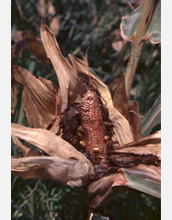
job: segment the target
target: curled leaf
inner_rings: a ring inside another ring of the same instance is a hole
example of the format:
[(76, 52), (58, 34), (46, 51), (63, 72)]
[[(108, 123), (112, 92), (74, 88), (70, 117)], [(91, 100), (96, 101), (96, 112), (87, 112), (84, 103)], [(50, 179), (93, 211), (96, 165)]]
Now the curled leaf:
[(52, 132), (57, 133), (59, 129), (60, 110), (59, 109), (60, 104), (58, 100), (58, 91), (54, 84), (50, 81), (45, 79), (36, 79), (29, 71), (18, 66), (14, 66), (13, 72), (14, 74), (15, 79), (22, 85), (23, 89), (23, 93), (22, 95), (24, 107), (25, 113), (26, 111), (27, 118), (31, 126), (37, 128), (44, 128), (46, 129), (51, 122), (56, 119), (56, 121), (54, 122), (56, 126)]
[(62, 54), (60, 50), (59, 46), (53, 33), (43, 21), (41, 23), (41, 28), (40, 33), (41, 31), (41, 37), (47, 56), (51, 61), (56, 72), (58, 79), (60, 87), (61, 93), (61, 111), (63, 111), (67, 108), (68, 104), (73, 102), (77, 99), (82, 96), (82, 94), (86, 91), (86, 87), (78, 78), (76, 73), (69, 62)]
[(161, 186), (160, 188), (161, 179), (161, 175), (160, 168), (158, 167), (143, 165), (139, 165), (132, 168), (122, 168), (118, 170), (118, 173), (114, 174), (112, 174), (94, 182), (90, 183), (86, 189), (86, 193), (87, 193), (90, 200), (90, 206), (92, 209), (96, 209), (104, 205), (110, 201), (115, 195), (121, 191), (125, 190), (125, 187), (129, 187), (157, 197), (160, 198), (160, 194)]
[(74, 147), (64, 140), (53, 133), (47, 130), (43, 129), (30, 128), (15, 124), (12, 123), (11, 128), (11, 135), (17, 137), (30, 143), (38, 147), (44, 151), (49, 155), (52, 156), (56, 156), (68, 159), (73, 158), (82, 162), (87, 163), (92, 167), (92, 165), (90, 161), (81, 153), (74, 148)]
[(124, 145), (118, 146), (119, 147), (114, 149), (114, 152), (129, 153), (139, 154), (141, 155), (152, 154), (156, 156), (160, 159), (161, 159), (161, 131), (157, 131), (157, 132), (151, 135), (133, 142)]
[(59, 157), (37, 156), (35, 157), (13, 158), (11, 163), (11, 167), (12, 173), (23, 178), (28, 179), (33, 178), (50, 179), (50, 178), (56, 181), (70, 186), (81, 187), (85, 186), (90, 181), (89, 177), (91, 172), (91, 167), (87, 164), (77, 160), (73, 159), (67, 159)]

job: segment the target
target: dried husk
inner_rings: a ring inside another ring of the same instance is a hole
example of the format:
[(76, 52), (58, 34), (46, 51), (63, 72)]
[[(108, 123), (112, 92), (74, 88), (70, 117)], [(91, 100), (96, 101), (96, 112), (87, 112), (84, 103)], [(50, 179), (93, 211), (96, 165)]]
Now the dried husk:
[[(68, 185), (73, 186), (83, 187), (91, 179), (89, 178), (94, 172), (93, 166), (91, 163), (83, 154), (78, 151), (71, 145), (67, 142), (49, 131), (44, 129), (37, 129), (29, 128), (16, 124), (12, 124), (11, 134), (16, 145), (21, 149), (25, 156), (24, 158), (12, 158), (12, 173), (19, 176), (23, 178), (51, 178), (57, 181)], [(50, 156), (42, 156), (37, 154), (32, 150), (29, 151), (28, 148), (19, 141), (18, 138), (26, 141), (38, 147)], [(43, 170), (43, 176), (39, 174), (40, 170)]]
[(86, 90), (86, 86), (79, 80), (77, 74), (74, 70), (69, 62), (62, 54), (60, 50), (59, 46), (53, 33), (42, 20), (41, 24), (41, 28), (40, 31), (42, 42), (46, 52), (47, 56), (51, 61), (56, 72), (58, 79), (60, 87), (61, 93), (61, 111), (63, 111), (67, 108), (68, 104), (72, 103), (77, 100), (77, 101), (80, 100), (81, 102), (81, 97)]
[(136, 102), (128, 103), (128, 100), (125, 89), (125, 75), (123, 74), (120, 79), (120, 81), (114, 94), (113, 100), (113, 104), (116, 109), (126, 118), (130, 125), (134, 140), (135, 141), (140, 139), (141, 137), (141, 122), (139, 108)]
[(119, 169), (117, 173), (113, 174), (112, 174), (94, 182), (90, 183), (86, 189), (86, 192), (90, 201), (90, 206), (92, 209), (96, 209), (106, 204), (116, 195), (121, 191), (126, 190), (126, 186), (157, 197), (160, 198), (161, 180), (161, 171), (160, 167), (141, 165), (139, 165), (132, 168), (123, 168)]
[(22, 97), (23, 101), (24, 109), (26, 113), (27, 118), (30, 125), (35, 128), (42, 128), (46, 129), (53, 120), (55, 125), (53, 132), (56, 133), (59, 131), (59, 127), (60, 113), (59, 108), (60, 104), (59, 99), (59, 94), (57, 89), (53, 83), (51, 81), (41, 78), (38, 79), (34, 76), (27, 70), (18, 66), (14, 66), (13, 70), (14, 76), (17, 82), (20, 83), (23, 89)]
[(115, 108), (114, 108), (112, 100), (111, 95), (107, 86), (100, 80), (89, 71), (87, 61), (82, 60), (71, 55), (69, 55), (69, 57), (73, 66), (76, 70), (79, 76), (80, 75), (86, 77), (88, 80), (89, 76), (91, 78), (91, 82), (94, 86), (99, 91), (101, 95), (102, 101), (108, 109), (109, 111), (109, 118), (112, 122), (114, 126), (113, 129), (119, 143), (119, 144), (123, 144), (128, 143), (133, 141), (133, 136), (131, 131), (130, 126), (128, 122), (119, 111)]
[(25, 179), (35, 179), (33, 178), (40, 179), (51, 179), (69, 186), (82, 187), (89, 183), (90, 179), (89, 178), (91, 171), (92, 168), (86, 163), (73, 159), (66, 159), (61, 157), (38, 156), (33, 156), (35, 157), (29, 156), (31, 157), (17, 158), (13, 158), (11, 163), (11, 167), (12, 173), (13, 174)]
[(117, 146), (119, 147), (113, 149), (115, 150), (111, 152), (113, 152), (130, 153), (143, 155), (152, 154), (156, 156), (161, 160), (161, 131), (157, 131), (157, 132), (151, 135), (144, 138), (140, 139), (137, 141), (132, 142), (128, 144)]
[(12, 123), (11, 128), (11, 135), (17, 137), (30, 143), (38, 147), (49, 155), (52, 156), (56, 156), (68, 159), (72, 158), (78, 160), (82, 162), (87, 163), (91, 166), (92, 166), (91, 162), (80, 152), (78, 151), (71, 145), (60, 137), (56, 135), (50, 131), (44, 129), (40, 129), (25, 127), (21, 125), (15, 124)]

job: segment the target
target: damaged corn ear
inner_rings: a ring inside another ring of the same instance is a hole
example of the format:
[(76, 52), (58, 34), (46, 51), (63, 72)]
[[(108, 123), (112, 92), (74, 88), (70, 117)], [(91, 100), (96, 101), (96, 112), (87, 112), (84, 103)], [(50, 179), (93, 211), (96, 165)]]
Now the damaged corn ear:
[(106, 146), (103, 140), (104, 134), (104, 126), (102, 114), (102, 110), (100, 106), (100, 102), (101, 102), (100, 98), (97, 93), (95, 89), (88, 89), (88, 90), (84, 95), (83, 99), (81, 103), (81, 126), (85, 133), (83, 140), (85, 144), (85, 149), (87, 153), (89, 153), (90, 156), (94, 163), (96, 163), (100, 164), (106, 162), (106, 158), (107, 154), (106, 151)]

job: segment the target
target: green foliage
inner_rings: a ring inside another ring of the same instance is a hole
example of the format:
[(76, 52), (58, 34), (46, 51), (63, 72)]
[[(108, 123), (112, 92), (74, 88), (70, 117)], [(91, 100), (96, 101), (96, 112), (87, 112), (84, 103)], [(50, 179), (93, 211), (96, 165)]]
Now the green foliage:
[[(69, 53), (82, 58), (89, 47), (88, 56), (89, 65), (96, 73), (109, 87), (112, 94), (114, 93), (119, 77), (125, 70), (131, 45), (130, 43), (125, 44), (118, 53), (112, 46), (113, 41), (116, 41), (116, 30), (119, 34), (121, 17), (131, 12), (131, 8), (125, 3), (121, 4), (121, 1), (106, 1), (74, 0), (70, 1), (66, 0), (56, 1), (58, 0), (52, 0), (56, 14), (54, 15), (48, 13), (46, 4), (46, 12), (43, 18), (40, 14), (40, 6), (38, 0), (26, 1), (28, 0), (19, 0), (17, 1), (11, 0), (12, 23), (12, 30), (19, 30), (23, 31), (28, 30), (32, 31), (38, 37), (40, 37), (40, 22), (42, 18), (49, 27), (53, 17), (58, 16), (60, 20), (60, 27), (56, 36), (62, 52), (65, 56)], [(69, 188), (49, 180), (24, 180), (18, 177), (12, 176), (12, 190), (11, 194), (12, 200), (11, 219), (20, 219), (27, 220), (35, 219), (39, 220), (44, 219), (70, 220), (75, 219), (86, 219), (88, 212), (88, 201), (82, 189)], [(137, 68), (130, 96), (131, 101), (136, 100), (139, 104), (141, 115), (149, 110), (160, 93), (161, 85), (161, 65), (160, 61), (161, 53), (160, 45), (153, 45), (149, 42), (146, 42), (143, 47), (141, 57)], [(150, 196), (132, 190), (128, 190), (123, 193), (118, 195), (108, 204), (100, 210), (101, 214), (116, 220), (130, 219), (149, 220), (160, 219), (160, 200)], [(16, 57), (12, 61), (12, 65), (18, 65), (30, 71), (37, 77), (42, 76), (52, 81), (58, 86), (57, 78), (51, 64), (47, 65), (40, 61), (27, 47)], [(17, 96), (18, 100), (15, 113), (12, 117), (12, 122), (29, 126), (23, 110), (21, 95), (22, 89), (17, 83)], [(20, 155), (20, 151), (15, 148), (12, 143), (12, 155)], [(12, 46), (15, 42), (12, 39)]]
[(124, 220), (128, 219), (133, 220), (137, 219), (142, 220), (156, 220), (161, 219), (160, 214), (160, 199), (144, 194), (141, 193), (137, 191), (131, 190), (133, 189), (129, 189), (124, 192), (120, 193), (107, 205), (110, 212), (109, 217), (110, 215), (110, 219), (119, 220)]
[[(53, 219), (79, 219), (77, 220), (85, 219), (85, 216), (87, 216), (88, 208), (88, 201), (82, 189), (72, 188), (68, 188), (53, 181), (49, 180), (23, 180), (16, 176), (12, 176), (12, 219), (23, 219), (27, 220), (36, 219), (48, 219), (46, 220)], [(79, 209), (76, 207), (80, 207)]]
[(147, 112), (152, 106), (155, 101), (158, 97), (161, 92), (161, 52), (160, 45), (156, 45), (152, 46), (151, 43), (147, 42), (144, 46), (140, 61), (139, 60), (139, 65), (136, 71), (136, 76), (133, 88), (135, 84), (136, 93), (134, 99), (138, 102), (140, 110), (140, 113), (143, 114)]

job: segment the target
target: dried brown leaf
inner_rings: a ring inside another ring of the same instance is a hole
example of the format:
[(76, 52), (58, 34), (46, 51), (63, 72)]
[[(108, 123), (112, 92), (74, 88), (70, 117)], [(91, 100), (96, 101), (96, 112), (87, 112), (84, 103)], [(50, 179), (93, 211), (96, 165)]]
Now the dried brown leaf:
[(14, 66), (14, 68), (13, 72), (16, 80), (22, 85), (23, 89), (23, 93), (22, 95), (24, 107), (25, 113), (26, 111), (27, 118), (31, 126), (37, 128), (42, 128), (46, 129), (51, 122), (57, 118), (58, 119), (54, 122), (56, 126), (56, 128), (52, 132), (57, 133), (59, 129), (59, 123), (60, 115), (59, 106), (60, 104), (58, 100), (58, 92), (54, 85), (51, 81), (41, 79), (37, 79), (28, 71), (18, 66)]
[[(11, 170), (12, 174), (20, 177), (24, 179), (52, 179), (51, 177), (41, 164), (33, 164), (29, 166), (24, 164), (25, 160), (27, 160), (29, 158), (29, 160), (33, 157), (25, 157), (23, 158), (15, 158), (11, 158)], [(21, 159), (22, 159), (22, 163), (21, 160)], [(37, 158), (36, 156), (35, 158)], [(40, 156), (39, 158), (41, 158)]]
[(152, 154), (156, 156), (160, 159), (161, 159), (161, 131), (157, 131), (157, 132), (151, 135), (144, 138), (140, 139), (137, 141), (132, 142), (124, 145), (118, 146), (118, 148), (116, 148), (115, 147), (114, 152), (128, 153), (141, 154), (147, 155), (145, 154)]
[(159, 167), (144, 165), (139, 165), (132, 168), (122, 168), (118, 170), (118, 173), (109, 175), (109, 176), (104, 177), (101, 179), (90, 183), (86, 189), (86, 192), (89, 198), (90, 202), (90, 206), (92, 209), (96, 209), (104, 205), (110, 201), (115, 195), (121, 191), (126, 190), (126, 186), (158, 197), (160, 197), (160, 190), (161, 174), (160, 169)]
[(107, 105), (111, 105), (112, 99), (111, 101), (111, 96), (108, 88), (104, 83), (95, 76), (91, 72), (88, 67), (88, 62), (84, 60), (78, 58), (70, 54), (69, 53), (69, 58), (71, 62), (73, 67), (79, 76), (84, 76), (89, 82), (89, 77), (91, 77), (91, 83), (92, 83), (94, 87), (98, 89), (101, 95), (103, 103), (105, 103)]
[(12, 168), (12, 174), (14, 174), (26, 179), (35, 178), (46, 178), (50, 179), (50, 178), (56, 181), (70, 186), (81, 187), (85, 186), (90, 181), (89, 177), (92, 171), (92, 167), (91, 167), (86, 163), (73, 159), (67, 159), (59, 157), (38, 156), (40, 157), (31, 157), (17, 158), (13, 158), (11, 164)]
[(129, 122), (132, 128), (133, 135), (134, 137), (134, 141), (139, 140), (142, 136), (141, 137), (142, 129), (141, 122), (141, 118), (138, 104), (136, 103), (138, 102), (133, 101), (135, 102), (129, 103), (128, 109), (129, 115)]
[[(126, 184), (126, 180), (123, 174), (119, 173), (117, 174), (112, 174), (101, 179), (93, 182), (89, 184), (87, 188), (86, 187), (86, 192), (90, 202), (90, 206), (92, 209), (96, 209), (106, 204), (113, 199), (116, 194), (120, 192), (119, 191), (123, 189)], [(114, 188), (113, 185), (115, 182), (119, 187)]]
[(132, 134), (130, 126), (128, 122), (123, 115), (119, 113), (113, 106), (109, 106), (108, 111), (109, 109), (109, 118), (112, 122), (113, 124), (113, 128), (114, 132), (116, 135), (118, 142), (120, 145), (129, 143), (133, 141), (133, 134)]
[(63, 111), (67, 108), (68, 104), (74, 102), (77, 98), (78, 100), (86, 90), (86, 86), (79, 80), (77, 75), (76, 73), (69, 62), (62, 54), (60, 50), (59, 46), (53, 33), (43, 21), (41, 23), (41, 37), (47, 56), (51, 61), (56, 72), (59, 82), (61, 93), (61, 111)]
[(128, 120), (129, 120), (128, 105), (128, 99), (126, 95), (125, 88), (125, 76), (123, 73), (120, 79), (119, 83), (114, 94), (113, 99), (113, 104), (116, 109)]
[(92, 165), (90, 161), (81, 153), (74, 148), (74, 147), (64, 140), (53, 133), (47, 130), (43, 129), (30, 128), (15, 124), (12, 123), (11, 128), (11, 135), (17, 137), (26, 141), (38, 147), (44, 151), (49, 155), (52, 156), (56, 156), (68, 159), (72, 158), (89, 164), (92, 168)]
[(123, 74), (120, 79), (120, 81), (115, 92), (113, 99), (113, 104), (116, 109), (127, 119), (131, 127), (131, 132), (132, 130), (133, 136), (135, 141), (141, 138), (141, 121), (140, 117), (139, 108), (136, 102), (128, 103), (128, 100), (125, 89), (125, 75)]

